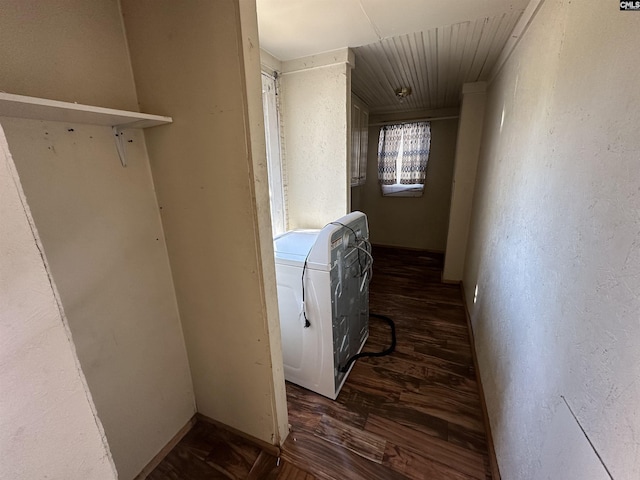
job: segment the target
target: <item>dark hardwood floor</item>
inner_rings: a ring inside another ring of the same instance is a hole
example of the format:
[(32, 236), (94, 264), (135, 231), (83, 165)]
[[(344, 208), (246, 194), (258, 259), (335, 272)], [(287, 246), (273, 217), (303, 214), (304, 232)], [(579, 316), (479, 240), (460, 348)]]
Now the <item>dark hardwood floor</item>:
[[(374, 246), (374, 272), (370, 296), (370, 311), (391, 317), (396, 322), (397, 349), (391, 356), (358, 359), (336, 402), (287, 382), (290, 431), (279, 460), (248, 442), (207, 423), (199, 422), (147, 478), (154, 480), (179, 479), (276, 479), (285, 480), (346, 479), (361, 480), (425, 479), (490, 480), (486, 438), (460, 287), (440, 283), (443, 255)], [(381, 351), (390, 344), (389, 326), (373, 317), (370, 324), (370, 336), (364, 351)]]

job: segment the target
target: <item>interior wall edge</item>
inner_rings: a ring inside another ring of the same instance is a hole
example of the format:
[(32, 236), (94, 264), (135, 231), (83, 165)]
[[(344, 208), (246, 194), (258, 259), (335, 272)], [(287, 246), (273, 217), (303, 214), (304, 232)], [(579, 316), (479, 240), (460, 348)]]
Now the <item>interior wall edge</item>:
[(275, 270), (275, 262), (272, 233), (270, 202), (262, 94), (261, 65), (261, 52), (259, 47), (257, 16), (255, 2), (240, 1), (237, 19), (240, 26), (238, 32), (244, 70), (242, 77), (246, 94), (244, 101), (248, 114), (245, 118), (245, 127), (249, 136), (249, 149), (247, 162), (251, 179), (250, 186), (253, 198), (254, 221), (259, 272), (264, 313), (264, 328), (271, 360), (272, 389), (270, 401), (272, 406), (273, 426), (272, 444), (281, 445), (289, 434), (287, 404), (284, 374)]
[(501, 476), (497, 457), (495, 447), (491, 425), (491, 419), (489, 415), (482, 379), (481, 372), (479, 366), (476, 348), (476, 343), (473, 326), (469, 309), (464, 280), (457, 281), (460, 287), (465, 313), (466, 321), (470, 342), (473, 364), (475, 371), (482, 414), (484, 424), (487, 438), (487, 443), (492, 480), (501, 480)]
[(445, 280), (454, 281), (461, 281), (463, 277), (472, 211), (478, 161), (481, 149), (486, 97), (486, 82), (464, 83), (455, 152), (450, 211), (446, 244), (446, 253), (442, 276)]

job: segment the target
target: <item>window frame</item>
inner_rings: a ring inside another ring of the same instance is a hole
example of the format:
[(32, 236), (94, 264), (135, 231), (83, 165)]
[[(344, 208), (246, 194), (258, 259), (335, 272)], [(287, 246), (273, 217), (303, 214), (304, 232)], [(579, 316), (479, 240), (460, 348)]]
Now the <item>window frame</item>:
[[(402, 134), (395, 162), (395, 183), (391, 184), (384, 184), (379, 173), (379, 182), (382, 196), (391, 197), (422, 197), (426, 181), (426, 170), (425, 173), (425, 180), (421, 183), (410, 183), (412, 184), (401, 183), (402, 179), (401, 174), (404, 160), (404, 147), (405, 129), (408, 129), (415, 125), (422, 124), (426, 124), (429, 131), (429, 147), (427, 153), (426, 165), (428, 166), (428, 162), (430, 154), (430, 146), (431, 126), (429, 121), (405, 121), (407, 122), (390, 123), (381, 127), (379, 135), (383, 135), (383, 129), (386, 127), (402, 126)], [(380, 138), (379, 136), (378, 152), (378, 167), (381, 160)]]
[(265, 134), (265, 144), (267, 156), (267, 163), (269, 190), (270, 210), (273, 236), (285, 233), (287, 226), (287, 213), (285, 197), (284, 169), (281, 145), (281, 128), (278, 98), (278, 83), (277, 74), (272, 75), (267, 72), (261, 71), (263, 107)]

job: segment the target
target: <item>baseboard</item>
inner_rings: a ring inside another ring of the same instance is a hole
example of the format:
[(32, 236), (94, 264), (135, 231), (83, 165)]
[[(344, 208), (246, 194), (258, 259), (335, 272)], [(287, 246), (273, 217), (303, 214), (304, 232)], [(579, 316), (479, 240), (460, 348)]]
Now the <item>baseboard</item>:
[(281, 451), (279, 446), (273, 445), (265, 441), (261, 440), (246, 433), (224, 424), (200, 413), (196, 413), (195, 417), (198, 421), (202, 421), (210, 423), (221, 429), (225, 430), (246, 440), (254, 444), (267, 453), (276, 457), (280, 456)]
[(259, 454), (248, 475), (246, 480), (261, 480), (267, 478), (272, 478), (269, 476), (279, 465), (279, 458), (271, 455), (263, 450)]
[(196, 414), (189, 419), (189, 420), (160, 451), (142, 470), (133, 480), (145, 480), (150, 473), (156, 468), (169, 453), (182, 439), (191, 429), (195, 424), (197, 420)]
[(501, 480), (501, 477), (498, 465), (488, 412), (481, 378), (475, 346), (475, 339), (468, 306), (467, 303), (463, 282), (460, 282), (461, 289), (471, 347), (472, 352), (472, 356), (478, 387), (484, 424), (487, 435), (487, 442), (490, 468), (493, 480)]
[(246, 440), (254, 444), (262, 450), (273, 457), (278, 458), (281, 452), (279, 447), (268, 443), (245, 433), (228, 426), (199, 413), (196, 413), (153, 458), (133, 480), (145, 480), (150, 473), (160, 464), (169, 453), (184, 437), (193, 427), (199, 421), (207, 422), (214, 425), (218, 428), (225, 430)]
[(441, 283), (451, 285), (460, 285), (463, 283), (459, 280), (455, 280), (445, 279), (445, 278), (441, 276)]
[(414, 247), (410, 247), (394, 245), (385, 244), (377, 243), (372, 243), (373, 248), (374, 247), (386, 248), (416, 252), (420, 252), (436, 254), (443, 254), (446, 252), (443, 250), (427, 249)]

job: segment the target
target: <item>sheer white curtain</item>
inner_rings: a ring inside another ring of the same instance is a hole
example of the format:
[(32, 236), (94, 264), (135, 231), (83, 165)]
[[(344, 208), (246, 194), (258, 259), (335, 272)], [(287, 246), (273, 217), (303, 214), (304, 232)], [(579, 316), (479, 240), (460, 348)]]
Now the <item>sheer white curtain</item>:
[(397, 183), (396, 163), (400, 151), (403, 134), (403, 125), (389, 125), (383, 127), (380, 132), (378, 150), (378, 175), (380, 183), (384, 185), (389, 185)]
[(414, 123), (397, 124), (384, 126), (380, 132), (378, 151), (378, 175), (383, 195), (406, 196), (422, 196), (426, 174), (430, 148), (431, 133), (429, 122), (412, 122)]
[(400, 184), (424, 184), (430, 147), (430, 142), (431, 136), (429, 123), (425, 122), (421, 122), (403, 125), (403, 151), (401, 165)]

